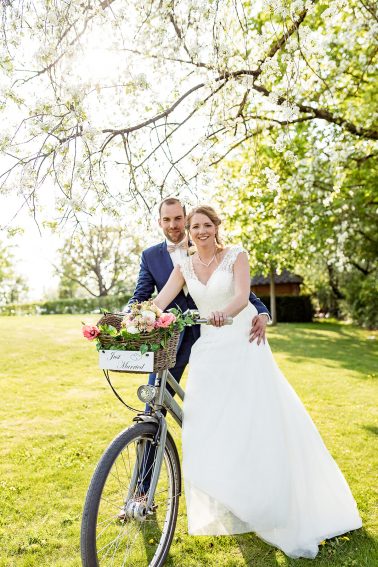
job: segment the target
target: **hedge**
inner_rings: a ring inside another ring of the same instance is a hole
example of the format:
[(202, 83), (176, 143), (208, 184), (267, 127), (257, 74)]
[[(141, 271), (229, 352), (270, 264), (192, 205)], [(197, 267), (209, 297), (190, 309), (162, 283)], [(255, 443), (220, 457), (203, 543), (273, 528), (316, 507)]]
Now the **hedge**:
[[(0, 315), (9, 316), (13, 315), (60, 314), (100, 313), (103, 311), (117, 311), (122, 309), (128, 302), (130, 295), (122, 295), (118, 296), (108, 296), (97, 298), (70, 299), (39, 302), (24, 304), (12, 304), (0, 306)], [(310, 296), (306, 295), (298, 296), (276, 296), (277, 318), (278, 322), (311, 322), (313, 314), (313, 308)], [(270, 310), (270, 296), (259, 297)]]
[[(314, 309), (309, 295), (301, 295), (297, 296), (276, 296), (277, 322), (311, 322), (314, 314)], [(270, 296), (260, 296), (261, 301), (265, 304), (270, 311)]]
[(103, 311), (119, 311), (126, 305), (131, 296), (129, 295), (120, 295), (118, 296), (108, 296), (96, 298), (67, 299), (21, 304), (12, 304), (0, 306), (0, 315), (7, 316), (17, 315), (58, 314), (100, 313)]

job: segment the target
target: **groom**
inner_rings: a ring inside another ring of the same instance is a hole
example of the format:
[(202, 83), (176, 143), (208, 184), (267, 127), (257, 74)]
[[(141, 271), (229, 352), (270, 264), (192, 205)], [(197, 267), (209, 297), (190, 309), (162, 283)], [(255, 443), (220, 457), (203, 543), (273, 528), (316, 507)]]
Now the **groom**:
[[(167, 198), (160, 203), (158, 223), (167, 239), (147, 249), (142, 253), (139, 276), (134, 294), (128, 303), (144, 301), (150, 299), (156, 288), (158, 292), (163, 288), (176, 264), (187, 255), (188, 241), (185, 231), (185, 208), (177, 198)], [(176, 360), (176, 366), (169, 370), (178, 383), (179, 382), (189, 359), (191, 348), (200, 335), (200, 325), (190, 327), (186, 327), (181, 338)], [(251, 323), (250, 341), (257, 340), (258, 344), (265, 339), (265, 328), (270, 317), (267, 307), (251, 292), (250, 301), (256, 308), (258, 312)], [(184, 311), (197, 308), (185, 285), (180, 293), (167, 308), (168, 309), (177, 305)], [(155, 377), (152, 373), (149, 383), (154, 383)]]
[[(136, 287), (129, 304), (136, 301), (140, 302), (150, 299), (156, 288), (158, 292), (163, 288), (175, 266), (180, 262), (181, 258), (187, 257), (188, 241), (185, 231), (185, 208), (177, 198), (167, 198), (160, 203), (158, 223), (167, 239), (143, 251), (141, 259), (140, 270)], [(200, 326), (186, 326), (180, 338), (176, 359), (176, 366), (169, 370), (178, 383), (189, 360), (191, 349), (200, 334)], [(256, 308), (259, 314), (253, 318), (250, 336), (250, 341), (257, 339), (258, 344), (265, 339), (265, 328), (270, 316), (266, 307), (252, 292), (249, 299)], [(148, 447), (145, 452), (145, 461), (143, 465), (142, 481), (139, 487), (139, 496), (143, 498), (149, 489), (155, 450)], [(167, 309), (177, 306), (183, 311), (197, 308), (185, 285)], [(156, 376), (153, 372), (149, 377), (149, 384), (154, 384)], [(167, 384), (168, 391), (174, 396), (174, 390)], [(122, 509), (119, 519), (124, 519), (124, 513)], [(149, 410), (148, 404), (145, 411)]]

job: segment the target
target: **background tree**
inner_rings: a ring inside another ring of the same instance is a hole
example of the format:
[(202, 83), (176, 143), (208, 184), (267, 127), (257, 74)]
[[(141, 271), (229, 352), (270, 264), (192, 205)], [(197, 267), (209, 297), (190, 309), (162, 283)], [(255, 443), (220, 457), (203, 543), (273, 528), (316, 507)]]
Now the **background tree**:
[[(217, 191), (216, 196), (228, 216), (230, 233), (241, 239), (250, 251), (253, 268), (266, 273), (273, 262), (278, 268), (298, 269), (312, 290), (316, 292), (322, 309), (336, 316), (344, 309), (357, 320), (373, 326), (377, 324), (376, 297), (378, 235), (376, 219), (377, 207), (377, 163), (374, 155), (360, 158), (355, 145), (350, 144), (348, 152), (335, 154), (332, 146), (335, 142), (330, 132), (328, 145), (319, 145), (313, 137), (303, 135), (303, 124), (290, 125), (291, 150), (285, 150), (276, 132), (265, 132), (258, 147), (246, 142), (237, 159), (224, 165), (218, 172), (223, 184), (222, 191)], [(293, 160), (291, 153), (296, 153), (297, 159)]]
[(15, 259), (10, 246), (6, 246), (4, 243), (0, 242), (0, 304), (8, 304), (17, 303), (23, 300), (26, 296), (28, 289), (27, 285), (23, 277), (19, 274), (17, 272), (15, 268)]
[[(275, 167), (277, 159), (272, 149), (265, 149), (256, 156), (251, 151), (251, 145), (246, 143), (237, 160), (226, 162), (220, 169), (219, 175), (222, 180), (222, 187), (212, 195), (217, 201), (224, 215), (226, 232), (231, 240), (240, 241), (248, 252), (253, 275), (262, 273), (270, 278), (270, 307), (273, 324), (277, 323), (275, 284), (274, 276), (283, 269), (294, 270), (301, 252), (298, 240), (300, 236), (297, 224), (297, 209), (290, 200), (290, 195), (281, 187), (280, 176), (270, 167)], [(259, 160), (259, 168), (255, 165)]]
[(61, 275), (59, 296), (71, 297), (77, 295), (80, 288), (84, 290), (84, 294), (99, 297), (128, 293), (134, 287), (141, 249), (140, 238), (134, 234), (128, 234), (124, 227), (111, 227), (102, 225), (90, 227), (87, 231), (78, 233), (72, 238), (68, 239), (60, 250), (60, 264), (56, 267), (57, 273)]

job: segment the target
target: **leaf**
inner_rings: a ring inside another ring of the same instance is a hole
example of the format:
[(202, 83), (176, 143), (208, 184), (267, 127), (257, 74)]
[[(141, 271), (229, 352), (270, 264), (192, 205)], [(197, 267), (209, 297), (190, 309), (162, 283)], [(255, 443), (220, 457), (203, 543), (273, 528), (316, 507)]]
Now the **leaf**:
[(153, 352), (155, 352), (160, 349), (160, 345), (158, 343), (154, 343), (150, 345), (150, 350)]
[(105, 324), (106, 325), (99, 325), (99, 328), (101, 332), (110, 336), (116, 336), (118, 335), (118, 331), (117, 330), (114, 326)]
[(140, 347), (140, 351), (142, 355), (146, 353), (147, 351), (148, 353), (148, 345), (146, 344), (142, 344)]

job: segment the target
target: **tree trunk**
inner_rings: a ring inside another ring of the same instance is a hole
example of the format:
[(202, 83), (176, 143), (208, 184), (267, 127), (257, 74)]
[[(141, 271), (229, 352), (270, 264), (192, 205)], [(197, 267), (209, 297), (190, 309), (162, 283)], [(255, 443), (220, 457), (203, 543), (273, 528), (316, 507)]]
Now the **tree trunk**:
[(272, 268), (270, 272), (270, 308), (272, 321), (272, 325), (276, 325), (277, 323), (276, 301), (275, 282), (274, 278), (275, 274), (275, 270)]
[(329, 312), (330, 315), (337, 318), (340, 318), (341, 314), (339, 302), (346, 297), (339, 288), (337, 273), (334, 268), (332, 264), (327, 263), (327, 267), (329, 283), (332, 292), (330, 305)]

